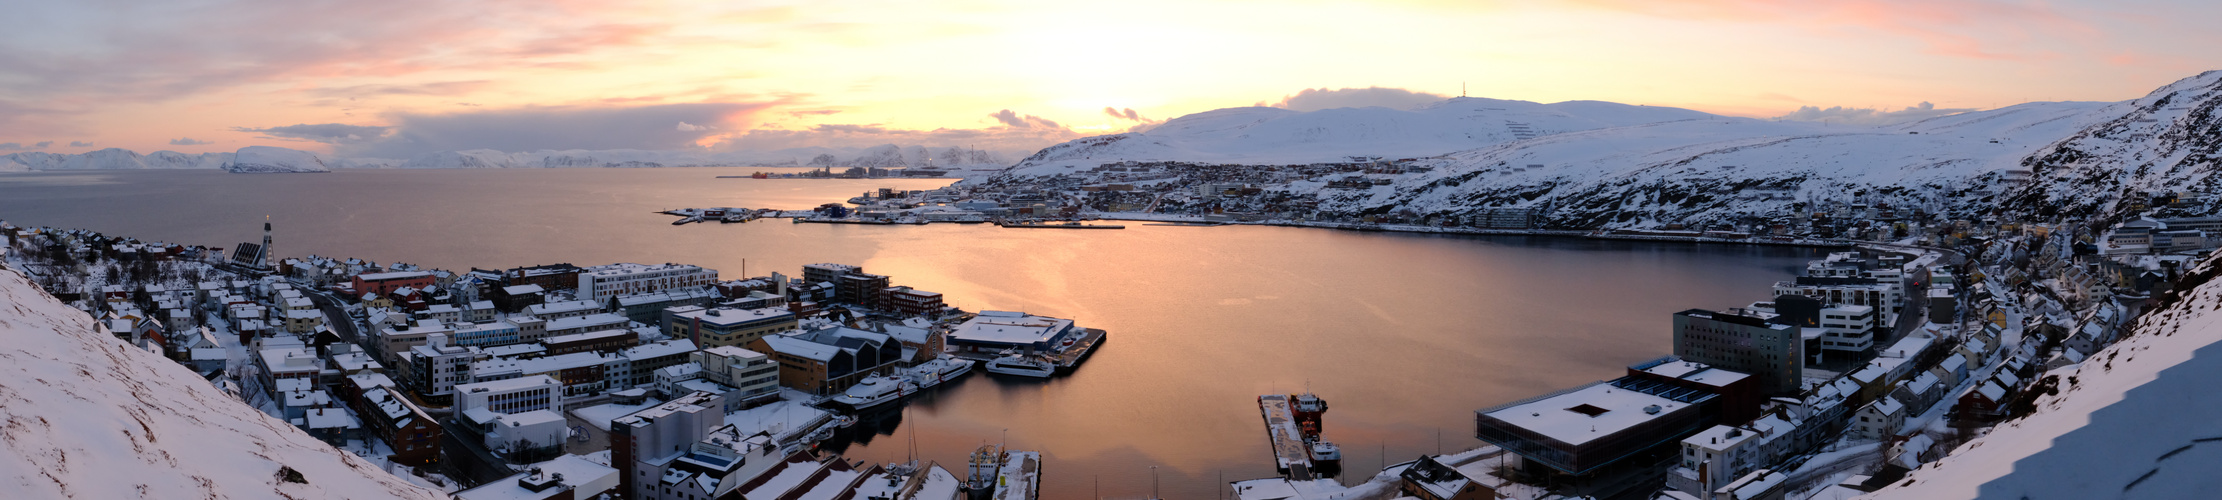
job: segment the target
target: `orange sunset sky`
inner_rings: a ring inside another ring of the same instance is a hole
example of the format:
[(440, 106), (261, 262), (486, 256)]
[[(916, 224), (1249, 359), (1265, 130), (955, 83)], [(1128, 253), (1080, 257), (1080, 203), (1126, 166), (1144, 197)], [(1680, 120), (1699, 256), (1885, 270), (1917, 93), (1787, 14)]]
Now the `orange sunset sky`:
[[(1936, 109), (1990, 108), (2035, 100), (2124, 100), (2207, 69), (2222, 68), (2221, 3), (2192, 1), (2051, 1), (1744, 0), (1371, 2), (1249, 1), (886, 1), (731, 2), (507, 1), (250, 2), (181, 0), (158, 2), (38, 2), (16, 5), (0, 37), (0, 150), (72, 153), (107, 147), (199, 153), (270, 144), (348, 156), (398, 157), (436, 149), (498, 148), (765, 150), (808, 146), (857, 147), (887, 143), (1025, 150), (1226, 106), (1285, 105), (1305, 89), (1391, 88), (1367, 95), (1474, 96), (1547, 102), (1584, 99), (1680, 107), (1747, 117), (1828, 116), (1831, 106), (1895, 111), (1926, 102)], [(1374, 104), (1355, 95), (1337, 105)]]

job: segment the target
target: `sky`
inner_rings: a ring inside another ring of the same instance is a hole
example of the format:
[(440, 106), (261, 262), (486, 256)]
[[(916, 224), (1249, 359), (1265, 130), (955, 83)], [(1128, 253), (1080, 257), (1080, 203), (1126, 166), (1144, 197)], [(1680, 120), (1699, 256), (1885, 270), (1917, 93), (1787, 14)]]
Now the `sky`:
[(0, 37), (0, 151), (80, 152), (109, 147), (201, 153), (270, 144), (340, 156), (398, 158), (456, 149), (672, 149), (728, 151), (897, 144), (1027, 151), (1074, 138), (1126, 131), (1190, 113), (1235, 106), (1408, 106), (1456, 95), (1537, 101), (1594, 100), (1686, 108), (1732, 116), (1878, 121), (2051, 100), (2121, 101), (2221, 65), (2221, 1), (1752, 0), (1315, 2), (1302, 0), (948, 1), (773, 1), (385, 0), (375, 1), (87, 0), (15, 3)]

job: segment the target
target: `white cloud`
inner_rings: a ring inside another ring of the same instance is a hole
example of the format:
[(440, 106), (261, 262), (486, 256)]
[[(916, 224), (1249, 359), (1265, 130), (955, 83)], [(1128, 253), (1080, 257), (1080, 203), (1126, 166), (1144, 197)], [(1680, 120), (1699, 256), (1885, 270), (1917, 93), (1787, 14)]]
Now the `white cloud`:
[(1777, 118), (1781, 120), (1798, 121), (1824, 121), (1830, 123), (1836, 123), (1860, 125), (1887, 125), (1961, 113), (1975, 110), (1971, 108), (1937, 108), (1931, 102), (1923, 102), (1897, 111), (1888, 111), (1872, 108), (1850, 108), (1839, 106), (1824, 108), (1813, 106), (1805, 106), (1791, 113)]
[(1305, 89), (1294, 95), (1284, 97), (1281, 101), (1269, 106), (1301, 111), (1314, 111), (1324, 109), (1366, 107), (1385, 107), (1395, 109), (1408, 109), (1445, 100), (1446, 96), (1397, 88), (1369, 87), (1367, 88), (1319, 89)]

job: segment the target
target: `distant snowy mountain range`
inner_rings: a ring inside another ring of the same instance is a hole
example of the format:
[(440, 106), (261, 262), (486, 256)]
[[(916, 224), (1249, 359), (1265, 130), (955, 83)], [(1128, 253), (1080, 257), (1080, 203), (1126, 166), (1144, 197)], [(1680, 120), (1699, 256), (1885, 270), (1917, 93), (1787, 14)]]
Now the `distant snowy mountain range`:
[(1687, 110), (1580, 101), (1549, 104), (1458, 97), (1419, 109), (1349, 108), (1302, 112), (1271, 108), (1231, 108), (1183, 116), (1146, 131), (1084, 138), (1043, 149), (995, 177), (1009, 179), (1083, 173), (1102, 165), (1125, 162), (1267, 165), (1348, 162), (1356, 158), (1410, 159), (1427, 172), (1404, 174), (1370, 190), (1329, 190), (1324, 179), (1293, 183), (1291, 190), (1319, 195), (1323, 210), (1354, 215), (1408, 211), (1422, 215), (1455, 215), (1484, 208), (1551, 206), (1550, 223), (1570, 227), (1646, 227), (1672, 222), (1726, 222), (1850, 202), (1886, 203), (1965, 215), (2003, 207), (2050, 215), (2108, 215), (2130, 197), (2149, 191), (2218, 191), (2213, 175), (2222, 128), (2215, 109), (2222, 89), (2222, 72), (2209, 72), (2171, 84), (2141, 99), (2116, 103), (2038, 102), (1883, 126), (1866, 126), (1724, 117)]
[[(902, 168), (928, 167), (962, 171), (1000, 169), (1009, 165), (1009, 153), (961, 147), (902, 146), (890, 144), (864, 148), (805, 148), (771, 151), (712, 152), (649, 150), (544, 150), (528, 152), (506, 152), (488, 149), (435, 152), (408, 159), (362, 158), (329, 158), (285, 148), (264, 147), (269, 154), (281, 149), (317, 156), (315, 163), (326, 168), (402, 168), (425, 169), (460, 168), (632, 168), (710, 166), (823, 167), (842, 169), (853, 167)], [(27, 152), (0, 155), (0, 171), (127, 170), (168, 169), (218, 169), (232, 163), (237, 153), (205, 153), (194, 156), (165, 150), (143, 155), (117, 147), (78, 154)]]

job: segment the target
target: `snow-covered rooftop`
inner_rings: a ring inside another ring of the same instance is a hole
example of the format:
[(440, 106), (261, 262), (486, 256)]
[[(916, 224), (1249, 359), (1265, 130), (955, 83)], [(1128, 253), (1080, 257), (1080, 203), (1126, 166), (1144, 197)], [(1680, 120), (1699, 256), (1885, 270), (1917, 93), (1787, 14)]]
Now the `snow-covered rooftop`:
[[(1586, 387), (1533, 401), (1488, 412), (1489, 416), (1569, 445), (1577, 445), (1634, 427), (1672, 413), (1684, 404), (1662, 397), (1620, 388), (1604, 383), (1596, 383)], [(1653, 406), (1659, 407), (1656, 411), (1646, 411)]]

